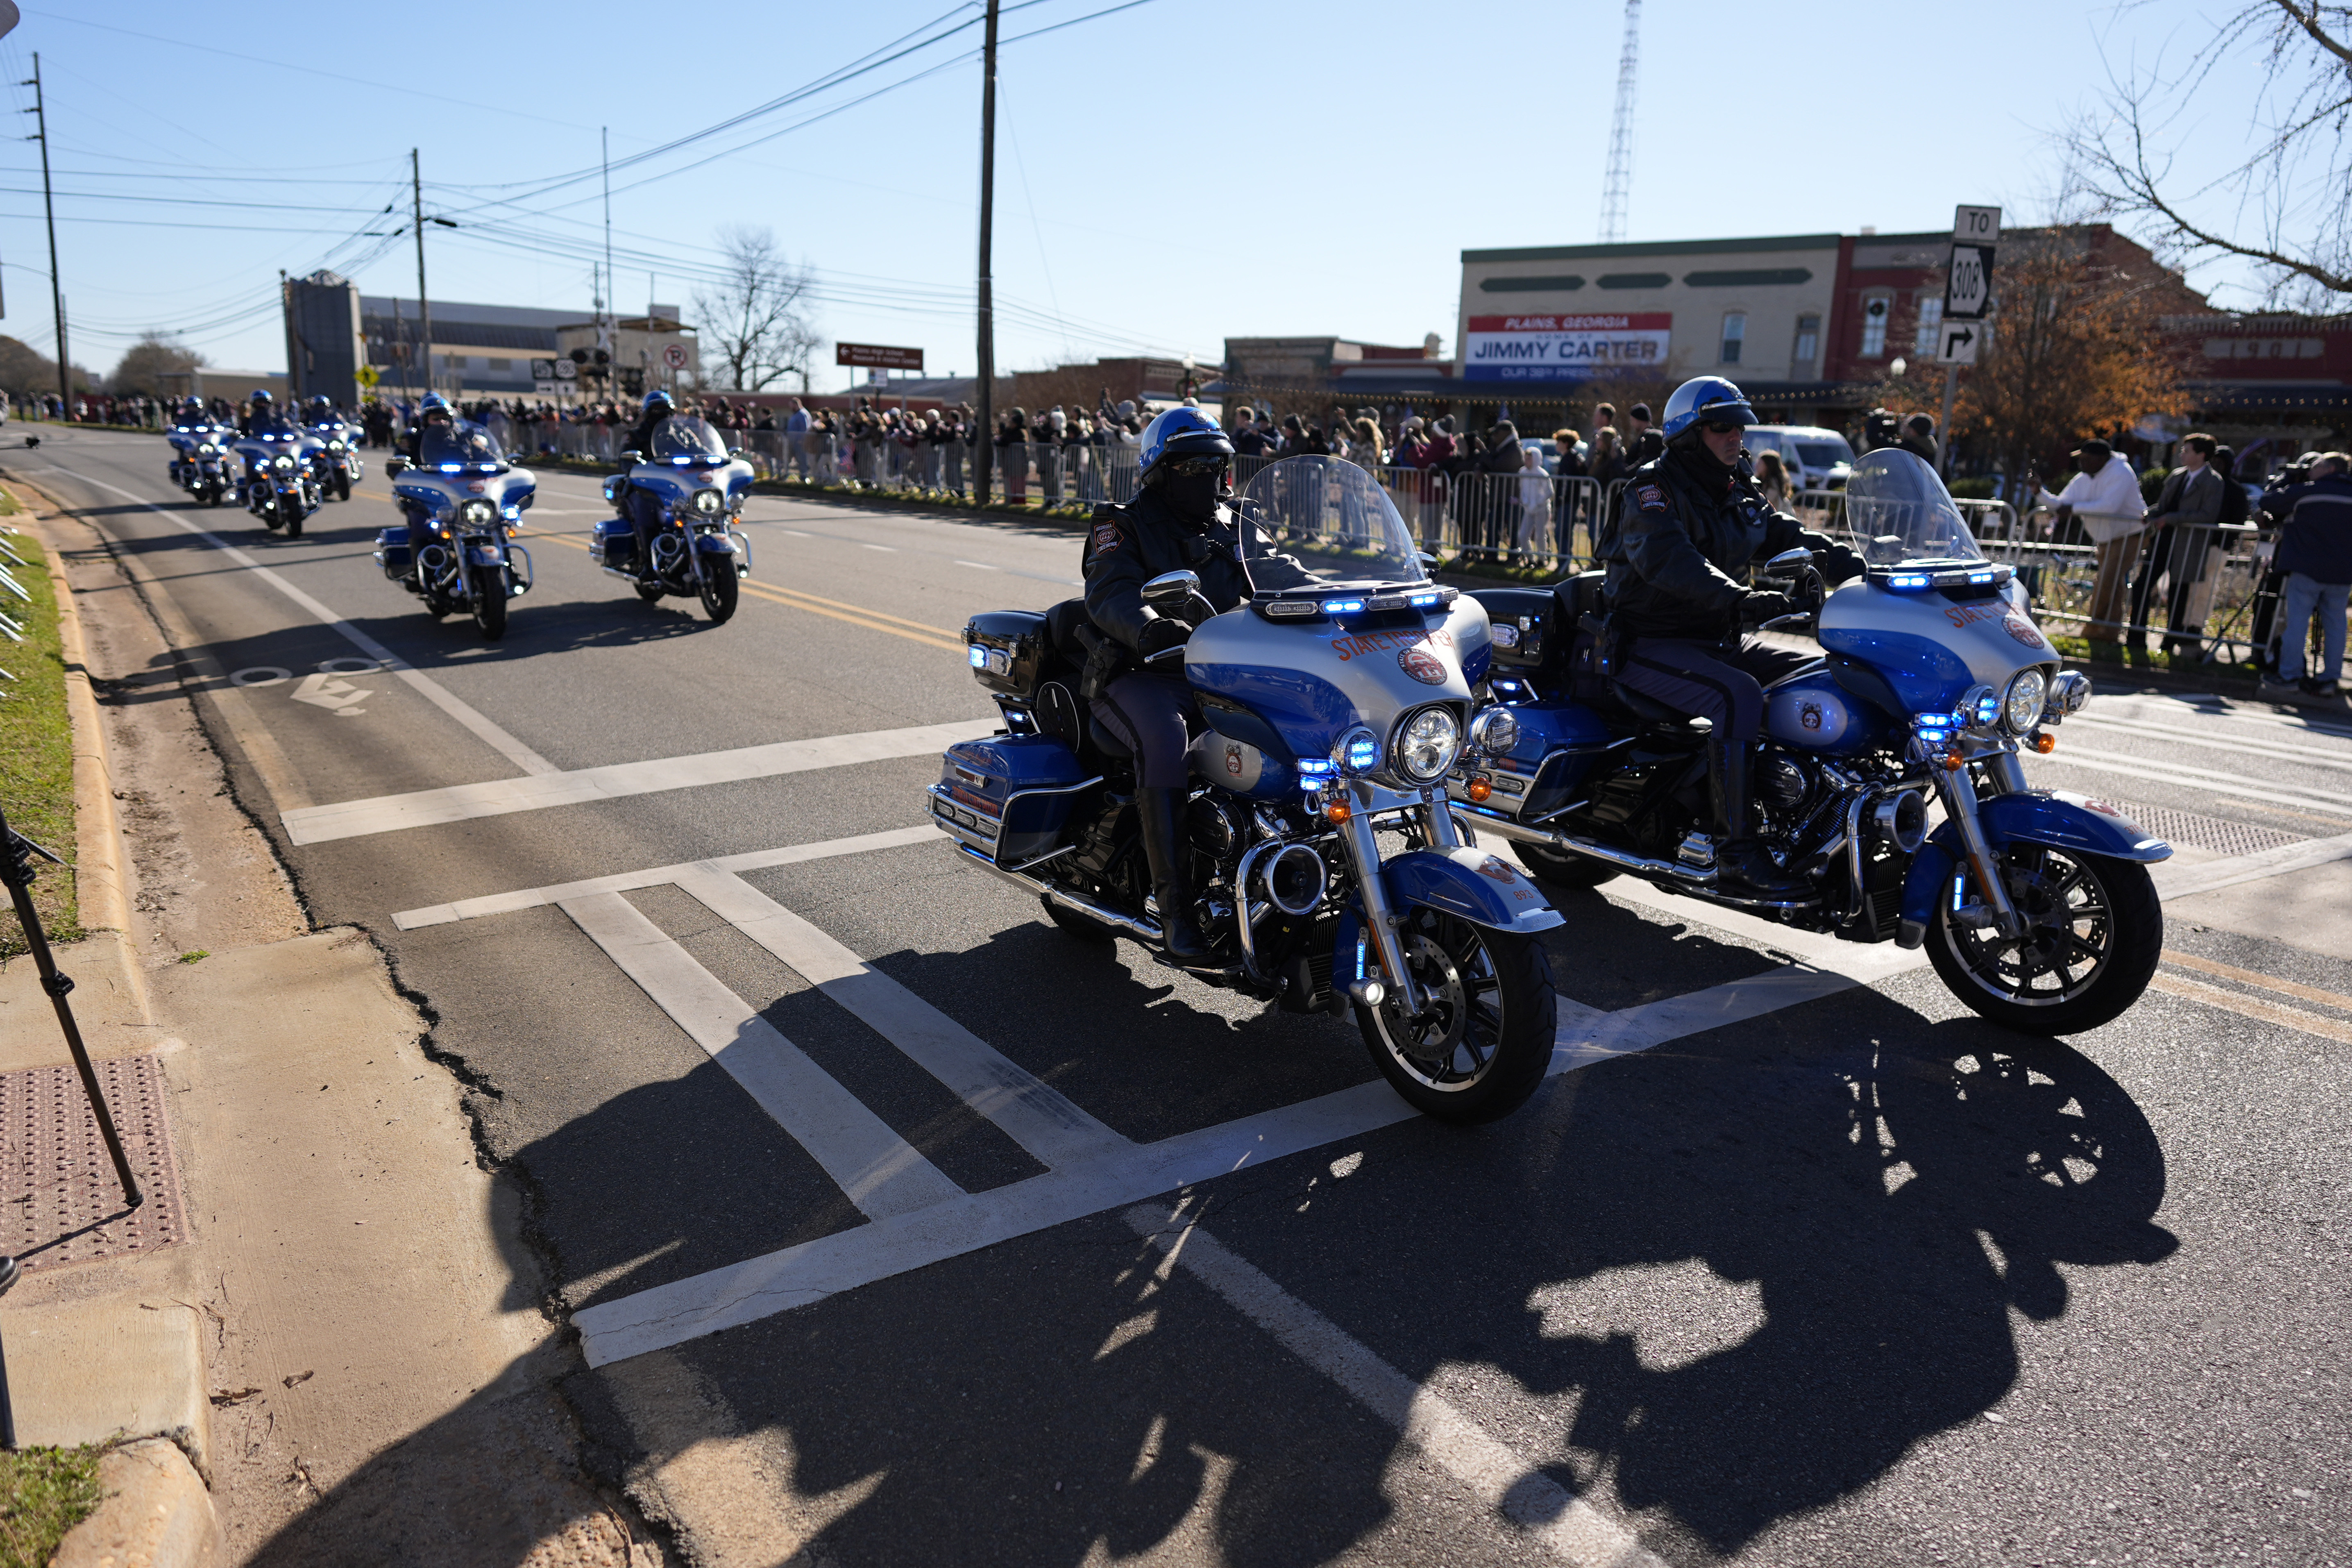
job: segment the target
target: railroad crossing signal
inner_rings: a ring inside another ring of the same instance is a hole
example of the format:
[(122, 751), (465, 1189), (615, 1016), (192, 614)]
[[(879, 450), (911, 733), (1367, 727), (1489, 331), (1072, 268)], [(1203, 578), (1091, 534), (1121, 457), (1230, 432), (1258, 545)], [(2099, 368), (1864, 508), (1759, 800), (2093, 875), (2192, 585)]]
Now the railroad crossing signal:
[(1939, 329), (1937, 363), (1948, 365), (1972, 365), (1977, 363), (1979, 346), (1985, 330), (1979, 321), (1947, 322)]

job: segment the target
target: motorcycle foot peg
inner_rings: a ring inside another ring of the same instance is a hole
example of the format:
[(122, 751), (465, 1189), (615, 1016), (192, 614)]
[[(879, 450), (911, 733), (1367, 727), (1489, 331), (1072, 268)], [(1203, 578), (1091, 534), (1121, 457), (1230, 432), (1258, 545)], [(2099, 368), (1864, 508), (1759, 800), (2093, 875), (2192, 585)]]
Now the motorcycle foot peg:
[(1351, 982), (1347, 988), (1348, 994), (1354, 1003), (1369, 1008), (1377, 1008), (1387, 997), (1387, 988), (1381, 980), (1368, 977)]
[(1700, 832), (1693, 832), (1686, 836), (1676, 850), (1676, 859), (1685, 866), (1698, 870), (1711, 870), (1716, 865), (1716, 844), (1712, 836)]

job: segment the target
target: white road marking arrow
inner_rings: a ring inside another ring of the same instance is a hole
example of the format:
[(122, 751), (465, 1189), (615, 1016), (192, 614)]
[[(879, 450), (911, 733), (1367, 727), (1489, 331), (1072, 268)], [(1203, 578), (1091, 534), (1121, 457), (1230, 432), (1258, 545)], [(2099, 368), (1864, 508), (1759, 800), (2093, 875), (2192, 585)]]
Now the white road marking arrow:
[(340, 716), (358, 716), (364, 711), (356, 705), (373, 694), (371, 690), (359, 689), (340, 677), (325, 673), (314, 673), (305, 678), (290, 695), (293, 700), (309, 703), (326, 709)]

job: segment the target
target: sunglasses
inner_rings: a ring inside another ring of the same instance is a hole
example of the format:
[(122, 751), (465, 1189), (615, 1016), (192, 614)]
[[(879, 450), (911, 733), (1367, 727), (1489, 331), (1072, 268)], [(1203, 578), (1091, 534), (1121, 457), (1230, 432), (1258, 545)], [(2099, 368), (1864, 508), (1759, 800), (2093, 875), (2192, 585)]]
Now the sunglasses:
[(1745, 426), (1738, 423), (1706, 422), (1703, 427), (1709, 434), (1719, 436), (1744, 430)]
[(1166, 466), (1172, 475), (1186, 477), (1221, 475), (1228, 469), (1228, 460), (1221, 457), (1195, 457), (1197, 458), (1173, 459)]

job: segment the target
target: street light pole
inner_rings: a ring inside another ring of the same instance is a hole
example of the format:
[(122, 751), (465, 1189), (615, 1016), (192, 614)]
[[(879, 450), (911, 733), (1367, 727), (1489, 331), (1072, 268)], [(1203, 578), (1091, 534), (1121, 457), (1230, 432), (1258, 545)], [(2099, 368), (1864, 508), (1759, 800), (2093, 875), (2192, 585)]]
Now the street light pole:
[(987, 0), (984, 49), (980, 223), (977, 291), (978, 417), (975, 489), (975, 503), (986, 506), (992, 496), (992, 466), (994, 452), (992, 386), (993, 370), (992, 252), (993, 142), (1000, 0)]
[(32, 139), (40, 142), (45, 205), (52, 284), (60, 396), (65, 405), (64, 417), (71, 419), (70, 372), (65, 313), (58, 267), (50, 170), (49, 144), (46, 133), (45, 101), (42, 91), (38, 52), (32, 54), (34, 75), (26, 84), (35, 88), (37, 132)]
[(428, 298), (426, 294), (425, 264), (421, 203), (421, 175), (417, 149), (412, 149), (413, 225), (416, 248), (425, 391), (433, 391), (431, 326)]

